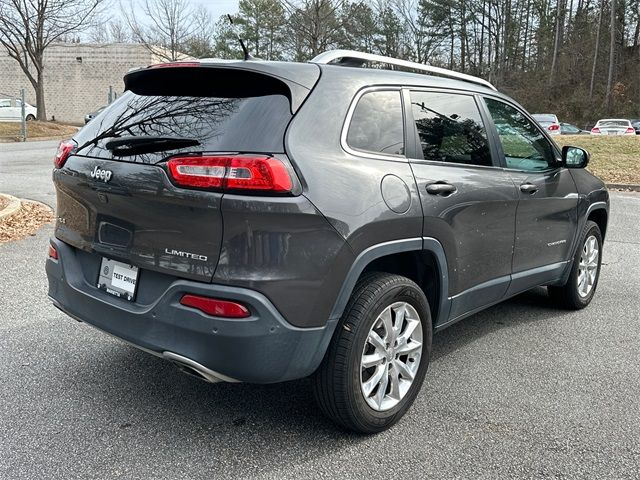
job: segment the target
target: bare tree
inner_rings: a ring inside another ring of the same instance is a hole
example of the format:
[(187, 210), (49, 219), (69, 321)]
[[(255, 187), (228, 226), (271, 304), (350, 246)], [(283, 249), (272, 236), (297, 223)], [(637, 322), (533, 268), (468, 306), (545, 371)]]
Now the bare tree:
[(139, 7), (143, 13), (143, 18), (136, 12), (132, 1), (128, 8), (122, 8), (125, 19), (131, 30), (134, 41), (142, 44), (151, 52), (164, 60), (173, 61), (183, 58), (187, 42), (191, 39), (198, 26), (194, 9), (188, 0), (142, 0)]
[(17, 61), (35, 91), (38, 120), (47, 120), (44, 90), (44, 55), (47, 48), (53, 43), (78, 33), (88, 28), (92, 19), (105, 0), (0, 0), (0, 44), (6, 49), (9, 56)]

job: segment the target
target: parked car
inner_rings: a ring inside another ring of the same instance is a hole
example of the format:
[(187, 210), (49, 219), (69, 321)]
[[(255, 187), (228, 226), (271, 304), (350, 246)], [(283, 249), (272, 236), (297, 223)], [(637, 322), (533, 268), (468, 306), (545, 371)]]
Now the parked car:
[[(402, 417), (419, 393), (430, 361), (432, 334), (520, 292), (543, 285), (560, 307), (575, 309), (587, 307), (597, 288), (610, 201), (604, 184), (585, 169), (590, 155), (576, 146), (560, 149), (523, 108), (480, 78), (386, 57), (340, 50), (323, 53), (309, 63), (204, 60), (165, 64), (131, 71), (125, 77), (126, 92), (104, 112), (101, 122), (89, 122), (73, 139), (61, 143), (54, 160), (53, 180), (58, 191), (57, 220), (46, 263), (50, 300), (65, 313), (173, 363), (184, 371), (207, 381), (274, 383), (310, 376), (322, 412), (347, 429), (370, 433), (386, 429)], [(363, 67), (372, 62), (408, 67), (432, 75)]]
[(561, 134), (564, 135), (578, 135), (589, 134), (590, 132), (591, 131), (584, 130), (574, 125), (567, 123), (560, 123), (561, 130)]
[(634, 128), (637, 135), (640, 135), (640, 119), (632, 119), (630, 120), (633, 127)]
[(600, 119), (591, 130), (591, 135), (635, 135), (636, 132), (629, 119)]
[(85, 124), (89, 123), (93, 118), (94, 118), (106, 108), (106, 106), (103, 106), (95, 111), (87, 114), (85, 115), (84, 120)]
[(556, 115), (552, 114), (533, 114), (532, 116), (542, 127), (546, 129), (549, 134), (554, 135), (561, 135), (561, 126)]
[[(0, 122), (20, 122), (22, 118), (22, 103), (20, 99), (5, 97), (0, 99)], [(33, 106), (25, 102), (25, 113), (24, 117), (27, 121), (31, 121), (37, 119), (37, 109)]]

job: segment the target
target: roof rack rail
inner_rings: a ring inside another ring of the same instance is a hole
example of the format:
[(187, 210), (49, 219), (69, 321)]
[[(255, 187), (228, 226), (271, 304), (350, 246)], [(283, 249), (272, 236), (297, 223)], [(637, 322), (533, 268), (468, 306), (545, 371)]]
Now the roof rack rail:
[(344, 50), (339, 49), (323, 52), (311, 60), (312, 63), (327, 64), (339, 59), (338, 65), (351, 66), (361, 66), (367, 62), (375, 62), (398, 66), (447, 77), (469, 82), (484, 86), (497, 91), (496, 87), (486, 80), (473, 76), (438, 67), (408, 61), (385, 56), (349, 50)]

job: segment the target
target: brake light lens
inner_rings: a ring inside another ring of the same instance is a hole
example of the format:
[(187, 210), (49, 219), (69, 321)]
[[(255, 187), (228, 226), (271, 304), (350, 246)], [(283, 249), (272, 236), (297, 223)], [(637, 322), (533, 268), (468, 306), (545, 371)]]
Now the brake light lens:
[(591, 129), (591, 133), (594, 134), (599, 134), (601, 133), (599, 128), (597, 127), (595, 127)]
[(635, 134), (635, 129), (631, 127), (629, 127), (626, 129), (626, 133), (631, 133)]
[(58, 260), (58, 253), (56, 248), (50, 244), (48, 247), (48, 257), (53, 259)]
[(54, 164), (55, 168), (62, 168), (76, 145), (72, 140), (66, 140), (59, 143), (58, 149), (54, 157)]
[(236, 156), (231, 157), (223, 156), (192, 156), (188, 157), (174, 157), (167, 162), (168, 169), (175, 183), (180, 186), (194, 188), (210, 188), (228, 190), (245, 190), (265, 192), (283, 193), (290, 192), (293, 186), (291, 176), (282, 161), (272, 157)]
[(553, 124), (548, 127), (548, 130), (552, 131), (556, 131), (560, 129), (560, 125), (556, 124)]
[(188, 294), (184, 294), (180, 301), (182, 305), (197, 309), (209, 315), (214, 316), (228, 318), (246, 318), (250, 316), (250, 311), (242, 304), (231, 301), (196, 295)]

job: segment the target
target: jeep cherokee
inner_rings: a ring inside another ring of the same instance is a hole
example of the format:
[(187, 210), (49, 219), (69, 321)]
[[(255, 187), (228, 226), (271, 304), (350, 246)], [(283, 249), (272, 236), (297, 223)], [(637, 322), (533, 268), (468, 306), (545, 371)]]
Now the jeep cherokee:
[[(271, 383), (311, 376), (320, 410), (343, 427), (360, 432), (380, 432), (401, 418), (418, 394), (430, 360), (432, 334), (476, 312), (536, 286), (545, 286), (560, 306), (576, 309), (588, 306), (597, 287), (610, 201), (604, 184), (584, 169), (590, 157), (582, 148), (558, 147), (522, 107), (479, 78), (410, 62), (350, 51), (329, 51), (308, 63), (203, 60), (156, 65), (131, 71), (125, 77), (126, 92), (57, 150), (53, 178), (57, 193), (57, 221), (46, 266), (51, 300), (63, 312), (176, 364), (185, 371), (208, 381)], [(393, 65), (397, 69), (370, 68), (374, 63)]]

